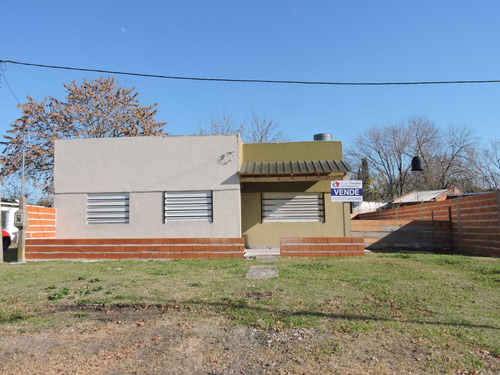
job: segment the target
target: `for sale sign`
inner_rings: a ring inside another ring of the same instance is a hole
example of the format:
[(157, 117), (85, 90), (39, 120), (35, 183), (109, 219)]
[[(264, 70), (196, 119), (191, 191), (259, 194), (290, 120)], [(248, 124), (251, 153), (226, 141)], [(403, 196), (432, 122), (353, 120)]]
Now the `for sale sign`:
[(362, 202), (363, 199), (362, 182), (361, 180), (352, 180), (348, 181), (331, 181), (331, 202)]

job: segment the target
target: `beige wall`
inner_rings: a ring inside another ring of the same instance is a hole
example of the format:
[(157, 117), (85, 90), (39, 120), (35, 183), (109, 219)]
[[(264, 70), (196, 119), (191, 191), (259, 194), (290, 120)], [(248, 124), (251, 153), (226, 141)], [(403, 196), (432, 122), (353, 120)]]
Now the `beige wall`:
[[(240, 217), (239, 152), (239, 137), (235, 135), (217, 136), (145, 137), (65, 140), (56, 141), (55, 164), (55, 185), (54, 204), (57, 209), (57, 238), (102, 238), (181, 237), (241, 237)], [(185, 191), (190, 190), (213, 190), (213, 223), (193, 222), (163, 223), (163, 192), (168, 191)], [(86, 224), (87, 193), (106, 193), (127, 191), (130, 195), (129, 224)]]

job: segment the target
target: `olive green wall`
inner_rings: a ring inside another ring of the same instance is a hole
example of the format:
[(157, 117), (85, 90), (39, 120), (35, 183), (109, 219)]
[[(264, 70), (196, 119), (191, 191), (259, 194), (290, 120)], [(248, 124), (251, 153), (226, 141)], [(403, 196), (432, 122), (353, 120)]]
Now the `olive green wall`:
[[(321, 181), (266, 182), (242, 182), (241, 189), (242, 234), (245, 240), (245, 246), (276, 246), (280, 244), (280, 237), (342, 237), (351, 235), (350, 224), (350, 203), (331, 203), (331, 181), (327, 180)], [(324, 192), (325, 214), (325, 219), (324, 223), (299, 222), (263, 223), (261, 216), (261, 192)], [(342, 160), (342, 145), (340, 141), (313, 141), (309, 142), (242, 144), (243, 154), (241, 160), (247, 162), (292, 161), (311, 160)], [(328, 178), (332, 180), (342, 180), (346, 178), (344, 173), (332, 174)]]
[[(330, 181), (320, 181), (318, 182), (285, 182), (263, 183), (246, 183), (242, 185), (241, 203), (242, 207), (242, 232), (246, 246), (277, 246), (280, 242), (280, 237), (339, 237), (350, 236), (350, 209), (348, 203), (332, 203), (330, 193)], [(321, 223), (301, 222), (263, 223), (261, 216), (261, 192), (324, 192), (325, 222)]]
[(341, 237), (350, 236), (350, 225), (349, 204), (331, 202), (329, 193), (324, 194), (325, 206), (325, 222), (321, 223), (301, 222), (263, 223), (261, 217), (261, 193), (242, 193), (241, 199), (242, 205), (242, 234), (245, 240), (245, 246), (278, 246), (280, 243), (280, 237)]
[(339, 141), (312, 141), (310, 142), (267, 143), (243, 144), (243, 162), (297, 161), (306, 160), (342, 160), (342, 143)]

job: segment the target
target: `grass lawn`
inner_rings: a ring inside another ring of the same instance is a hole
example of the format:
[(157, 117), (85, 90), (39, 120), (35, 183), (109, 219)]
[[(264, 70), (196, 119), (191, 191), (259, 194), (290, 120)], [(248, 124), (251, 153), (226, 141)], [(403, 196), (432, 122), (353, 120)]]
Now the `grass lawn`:
[(249, 280), (244, 277), (251, 266), (261, 264), (260, 260), (124, 261), (84, 263), (46, 262), (27, 264), (0, 264), (0, 374), (59, 373), (103, 374), (134, 373), (140, 374), (185, 373), (216, 374), (291, 373), (386, 374), (405, 373), (500, 374), (500, 260), (495, 258), (426, 254), (378, 253), (355, 258), (282, 258), (274, 262), (279, 271), (279, 278), (264, 280)]

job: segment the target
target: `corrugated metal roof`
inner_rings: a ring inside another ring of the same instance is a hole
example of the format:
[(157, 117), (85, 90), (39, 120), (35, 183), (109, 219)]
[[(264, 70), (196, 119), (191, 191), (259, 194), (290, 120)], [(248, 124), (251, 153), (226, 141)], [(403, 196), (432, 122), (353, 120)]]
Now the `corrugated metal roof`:
[(350, 170), (347, 164), (341, 160), (318, 160), (314, 161), (284, 161), (262, 162), (243, 162), (240, 171), (240, 175), (290, 175), (313, 174), (322, 174), (334, 172), (349, 172)]
[(428, 202), (434, 200), (435, 198), (448, 191), (448, 188), (443, 190), (438, 190), (418, 191), (414, 191), (407, 194), (398, 198), (394, 199), (393, 203), (409, 203)]

